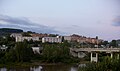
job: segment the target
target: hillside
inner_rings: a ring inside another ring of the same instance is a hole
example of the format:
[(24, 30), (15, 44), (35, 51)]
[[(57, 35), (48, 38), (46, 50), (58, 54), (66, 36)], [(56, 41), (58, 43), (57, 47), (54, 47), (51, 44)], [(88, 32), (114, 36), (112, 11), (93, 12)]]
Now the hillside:
[(0, 28), (0, 36), (2, 36), (7, 34), (16, 33), (20, 33), (24, 31), (20, 29), (7, 28)]

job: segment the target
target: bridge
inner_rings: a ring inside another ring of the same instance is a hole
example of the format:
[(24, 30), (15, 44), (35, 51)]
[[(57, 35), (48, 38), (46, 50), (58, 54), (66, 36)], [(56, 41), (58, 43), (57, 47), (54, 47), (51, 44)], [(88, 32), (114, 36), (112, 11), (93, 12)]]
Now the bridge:
[[(120, 48), (70, 48), (70, 53), (75, 57), (76, 57), (80, 58), (81, 56), (81, 52), (86, 52), (91, 53), (91, 62), (94, 62), (92, 61), (97, 62), (98, 62), (98, 53), (103, 53), (101, 52), (110, 53), (111, 54), (111, 58), (113, 58), (113, 53), (117, 53), (117, 58), (119, 59)], [(95, 53), (95, 57), (93, 57), (93, 53)]]

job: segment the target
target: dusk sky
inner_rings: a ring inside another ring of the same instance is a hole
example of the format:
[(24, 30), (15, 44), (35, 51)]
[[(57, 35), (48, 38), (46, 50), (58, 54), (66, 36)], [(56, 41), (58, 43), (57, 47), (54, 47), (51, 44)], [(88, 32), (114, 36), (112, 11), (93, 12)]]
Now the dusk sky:
[(39, 33), (43, 32), (44, 33), (58, 33), (62, 35), (66, 35), (75, 34), (83, 35), (89, 37), (93, 37), (100, 36), (98, 37), (105, 40), (120, 39), (120, 0), (0, 0), (0, 28), (17, 28), (25, 30), (25, 31), (29, 30), (34, 31)]

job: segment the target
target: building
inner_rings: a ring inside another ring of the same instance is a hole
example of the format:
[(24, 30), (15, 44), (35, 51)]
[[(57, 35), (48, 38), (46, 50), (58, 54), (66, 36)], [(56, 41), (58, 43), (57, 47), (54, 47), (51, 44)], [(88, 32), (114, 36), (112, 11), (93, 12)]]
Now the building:
[(23, 36), (22, 35), (21, 33), (13, 33), (9, 36), (11, 37), (15, 37), (14, 38), (19, 36)]
[(64, 40), (67, 40), (68, 42), (72, 41), (81, 42), (81, 40), (82, 36), (81, 36), (75, 34), (68, 36), (64, 36)]
[(83, 36), (79, 36), (79, 35), (74, 34), (70, 36), (64, 36), (64, 40), (67, 40), (69, 42), (74, 41), (72, 42), (85, 43), (98, 44), (100, 44), (103, 40), (96, 38), (92, 38)]
[(68, 41), (69, 43), (72, 39), (71, 36), (64, 36), (64, 40)]
[(35, 41), (39, 41), (39, 37), (27, 37), (17, 36), (16, 38), (16, 42), (23, 42), (25, 40), (30, 41), (31, 40)]
[(16, 40), (16, 42), (23, 42), (25, 40), (30, 41), (31, 40), (36, 41), (40, 41), (40, 37), (42, 40), (42, 37), (47, 36), (47, 34), (30, 34), (30, 36), (23, 36), (22, 33), (13, 33), (9, 36), (12, 37), (14, 37)]
[(81, 36), (74, 34), (72, 35), (71, 36), (71, 41), (75, 41), (78, 42), (76, 41), (82, 37), (83, 36)]
[(32, 47), (33, 52), (36, 54), (36, 53), (41, 54), (43, 49), (42, 47)]
[(86, 43), (86, 37), (81, 37), (77, 39), (77, 42), (82, 43)]
[(62, 37), (58, 36), (56, 37), (43, 37), (42, 39), (42, 43), (48, 42), (51, 43), (62, 43)]

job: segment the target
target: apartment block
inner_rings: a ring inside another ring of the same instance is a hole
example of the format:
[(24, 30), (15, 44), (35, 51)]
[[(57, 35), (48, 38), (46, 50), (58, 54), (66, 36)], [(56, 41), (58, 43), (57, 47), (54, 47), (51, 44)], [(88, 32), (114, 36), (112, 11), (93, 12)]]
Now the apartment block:
[(42, 39), (42, 43), (48, 42), (51, 43), (62, 43), (62, 38), (59, 36), (55, 37), (43, 37)]

